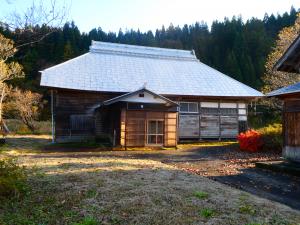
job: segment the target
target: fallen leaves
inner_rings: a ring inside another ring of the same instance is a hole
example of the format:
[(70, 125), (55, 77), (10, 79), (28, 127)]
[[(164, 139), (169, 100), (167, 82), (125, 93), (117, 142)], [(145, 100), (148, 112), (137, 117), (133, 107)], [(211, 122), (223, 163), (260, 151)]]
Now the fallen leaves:
[(215, 156), (215, 160), (210, 156), (210, 160), (200, 160), (192, 162), (182, 163), (170, 163), (188, 172), (210, 177), (217, 176), (234, 175), (242, 173), (243, 169), (255, 168), (255, 162), (278, 160), (281, 156), (280, 152), (271, 151), (267, 152), (263, 152), (251, 153), (240, 151), (236, 149), (232, 149), (232, 151), (228, 151)]

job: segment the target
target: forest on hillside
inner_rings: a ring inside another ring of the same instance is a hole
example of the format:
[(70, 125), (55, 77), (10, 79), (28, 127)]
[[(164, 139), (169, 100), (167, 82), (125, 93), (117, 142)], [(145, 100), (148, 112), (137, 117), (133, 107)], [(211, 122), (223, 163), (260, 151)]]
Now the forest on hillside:
[[(291, 10), (281, 15), (265, 15), (263, 19), (252, 18), (246, 21), (240, 17), (226, 18), (222, 21), (214, 21), (210, 27), (204, 22), (187, 25), (181, 27), (170, 24), (168, 27), (163, 27), (154, 31), (142, 32), (139, 30), (129, 30), (116, 32), (105, 32), (100, 27), (92, 29), (89, 33), (81, 32), (74, 21), (65, 23), (62, 27), (50, 27), (45, 25), (41, 26), (37, 25), (23, 32), (19, 32), (18, 29), (12, 31), (9, 27), (0, 26), (0, 33), (6, 37), (13, 40), (18, 47), (24, 43), (30, 43), (31, 33), (38, 34), (44, 37), (40, 41), (18, 48), (18, 51), (14, 55), (13, 60), (18, 62), (22, 65), (25, 78), (19, 79), (15, 79), (10, 83), (21, 89), (40, 93), (44, 94), (44, 99), (47, 98), (47, 90), (39, 86), (40, 76), (39, 71), (46, 68), (65, 61), (87, 52), (91, 43), (91, 40), (109, 42), (159, 47), (194, 50), (199, 60), (220, 71), (252, 87), (260, 90), (263, 85), (262, 77), (264, 73), (267, 57), (275, 45), (278, 33), (284, 27), (292, 26), (295, 22), (299, 11), (292, 7)], [(43, 119), (49, 118), (49, 107), (44, 107)]]
[[(198, 58), (201, 61), (218, 70), (256, 89), (260, 89), (262, 84), (261, 76), (263, 75), (266, 58), (274, 45), (278, 32), (284, 27), (293, 25), (297, 15), (297, 10), (292, 7), (290, 11), (280, 15), (265, 15), (263, 20), (254, 18), (248, 20), (244, 22), (241, 17), (226, 18), (222, 21), (217, 21), (213, 22), (210, 28), (204, 23), (198, 23), (181, 27), (172, 25), (158, 29), (153, 33), (152, 31), (144, 32), (132, 30), (122, 31), (121, 29), (118, 33), (110, 32), (104, 32), (100, 27), (93, 29), (87, 33), (81, 32), (74, 22), (66, 23), (62, 28), (58, 28), (44, 39), (37, 43), (19, 49), (15, 57), (24, 68), (26, 84), (23, 88), (35, 89), (39, 89), (39, 70), (43, 69), (75, 57), (88, 51), (91, 40), (109, 42), (161, 47), (183, 49), (194, 49)], [(8, 28), (2, 27), (0, 31), (1, 33), (19, 43), (19, 40), (26, 41), (26, 33), (11, 32)], [(38, 33), (47, 32), (49, 28), (45, 26), (40, 27), (36, 26), (33, 30)]]

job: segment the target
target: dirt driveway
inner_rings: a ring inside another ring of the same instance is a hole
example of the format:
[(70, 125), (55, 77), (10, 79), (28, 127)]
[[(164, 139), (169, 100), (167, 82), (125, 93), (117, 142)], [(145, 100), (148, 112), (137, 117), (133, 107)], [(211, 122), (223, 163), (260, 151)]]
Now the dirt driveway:
[(159, 162), (163, 160), (178, 160), (183, 159), (187, 160), (189, 154), (194, 160), (194, 155), (198, 155), (197, 151), (187, 150), (168, 151), (120, 152), (88, 152), (83, 149), (79, 152), (64, 152), (60, 150), (55, 152), (46, 152), (41, 149), (41, 144), (48, 141), (41, 138), (21, 139), (11, 138), (2, 153), (2, 157), (15, 157), (19, 164), (26, 167), (28, 178), (28, 193), (20, 198), (1, 199), (0, 210), (0, 224), (12, 225), (23, 224), (64, 224), (68, 225), (83, 224), (172, 224), (214, 224), (218, 225), (225, 224), (298, 224), (300, 220), (300, 212), (284, 205), (255, 196), (195, 174), (186, 172), (178, 167)]
[(292, 176), (285, 174), (277, 173), (266, 170), (255, 168), (255, 162), (259, 161), (278, 160), (281, 156), (281, 152), (271, 152), (249, 153), (241, 152), (238, 148), (236, 144), (220, 145), (215, 145), (203, 147), (193, 146), (191, 148), (178, 150), (146, 151), (107, 152), (102, 154), (113, 156), (112, 155), (138, 159), (150, 159), (155, 160), (172, 165), (189, 172), (198, 174), (256, 195), (265, 198), (285, 204), (295, 209), (300, 210), (300, 177)]
[[(258, 161), (263, 161), (280, 159), (281, 153), (277, 152), (246, 153), (239, 150), (237, 144), (233, 142), (214, 142), (198, 144), (181, 145), (178, 150), (142, 151), (117, 151), (91, 152), (89, 156), (102, 157), (118, 157), (132, 159), (146, 159), (155, 160), (166, 164), (173, 165), (188, 172), (204, 176), (217, 181), (265, 198), (285, 204), (295, 209), (300, 210), (300, 177), (291, 176), (255, 168), (254, 163)], [(20, 138), (9, 138), (9, 146), (17, 152), (25, 150), (33, 151), (32, 149), (38, 150), (44, 145), (49, 142), (49, 137), (36, 137), (32, 138), (23, 136)], [(72, 155), (80, 158), (80, 154), (69, 152), (69, 154), (59, 154), (61, 158), (68, 158)]]

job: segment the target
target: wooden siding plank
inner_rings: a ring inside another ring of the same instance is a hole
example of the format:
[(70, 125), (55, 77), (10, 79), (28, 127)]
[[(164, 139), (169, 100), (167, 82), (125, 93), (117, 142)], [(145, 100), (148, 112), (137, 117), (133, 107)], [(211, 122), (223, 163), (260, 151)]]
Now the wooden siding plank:
[(179, 136), (182, 137), (199, 137), (199, 116), (197, 115), (180, 115), (179, 118)]
[(221, 137), (227, 138), (235, 137), (238, 133), (238, 123), (237, 116), (221, 116), (221, 126), (220, 124), (221, 130)]
[(219, 116), (209, 115), (202, 115), (201, 118), (201, 137), (219, 137), (219, 127), (220, 125)]

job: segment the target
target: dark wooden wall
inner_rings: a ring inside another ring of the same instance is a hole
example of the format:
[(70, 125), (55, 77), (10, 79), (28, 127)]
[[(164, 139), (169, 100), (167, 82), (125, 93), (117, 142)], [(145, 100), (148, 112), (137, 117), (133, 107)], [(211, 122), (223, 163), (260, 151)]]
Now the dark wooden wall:
[[(97, 109), (103, 101), (119, 96), (125, 93), (106, 93), (82, 91), (62, 89), (54, 89), (54, 109), (55, 133), (56, 141), (60, 142), (65, 141), (73, 141), (96, 137), (94, 136), (106, 134), (112, 135), (114, 131), (116, 134), (115, 138), (116, 144), (122, 142), (122, 137), (124, 140), (124, 133), (122, 133), (122, 126), (126, 126), (121, 121), (122, 116), (121, 114), (121, 106), (115, 107)], [(165, 146), (174, 146), (175, 142), (177, 142), (178, 130), (173, 124), (179, 124), (179, 122), (175, 121), (175, 114), (170, 112), (169, 114), (163, 113), (161, 117), (165, 121), (165, 129), (168, 130), (167, 138), (165, 141)], [(222, 122), (224, 130), (219, 132), (223, 132), (225, 137), (225, 132), (234, 125), (234, 129), (237, 129), (237, 121), (233, 118), (225, 117), (220, 120), (218, 116), (216, 117), (211, 116), (206, 118), (203, 115), (201, 127), (207, 127), (207, 132), (214, 127), (214, 118), (217, 118), (216, 126)], [(220, 101), (220, 99), (231, 102), (246, 101), (250, 99), (224, 98), (217, 98), (186, 96), (182, 97), (176, 96), (165, 96), (175, 101)], [(196, 129), (199, 131), (199, 124), (189, 128)], [(159, 112), (160, 108), (154, 108), (151, 106), (153, 111)], [(199, 123), (199, 119), (195, 118), (195, 123)], [(134, 105), (131, 105), (132, 109), (134, 111)], [(126, 140), (130, 143), (130, 139)], [(143, 129), (141, 128), (137, 128), (140, 133), (139, 129)], [(219, 137), (218, 135), (213, 137)]]
[[(118, 96), (118, 94), (112, 94), (89, 92), (72, 91), (70, 90), (56, 89), (58, 90), (54, 90), (54, 111), (55, 129), (55, 133), (56, 141), (60, 142), (67, 141), (73, 141), (77, 140), (90, 138), (94, 137), (95, 133), (95, 125), (89, 123), (89, 120), (95, 120), (95, 116), (97, 116), (97, 112), (95, 115), (95, 109), (105, 100)], [(103, 128), (105, 125), (100, 117), (98, 117), (97, 123), (103, 123), (102, 126)], [(102, 131), (98, 129), (97, 132), (99, 135)]]
[(300, 146), (300, 100), (294, 98), (294, 96), (289, 97), (291, 98), (286, 98), (284, 101), (283, 124), (284, 144), (286, 146)]

